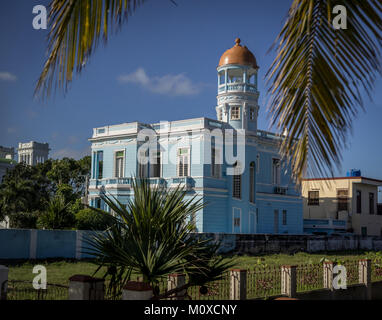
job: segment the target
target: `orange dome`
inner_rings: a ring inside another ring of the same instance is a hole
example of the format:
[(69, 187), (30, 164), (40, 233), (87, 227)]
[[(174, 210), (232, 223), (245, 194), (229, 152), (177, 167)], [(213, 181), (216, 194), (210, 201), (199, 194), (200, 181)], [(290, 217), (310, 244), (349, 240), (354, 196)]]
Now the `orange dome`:
[(219, 67), (225, 65), (233, 64), (246, 65), (250, 66), (256, 69), (260, 68), (258, 67), (256, 59), (250, 50), (245, 46), (241, 46), (240, 44), (241, 40), (238, 38), (234, 40), (236, 42), (235, 46), (228, 50), (221, 56), (219, 64)]

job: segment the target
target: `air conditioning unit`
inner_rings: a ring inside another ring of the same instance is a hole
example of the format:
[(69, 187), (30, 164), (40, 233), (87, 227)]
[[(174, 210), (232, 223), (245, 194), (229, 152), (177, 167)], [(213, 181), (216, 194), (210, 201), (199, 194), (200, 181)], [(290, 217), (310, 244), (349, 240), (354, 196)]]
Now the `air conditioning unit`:
[(287, 188), (285, 187), (280, 187), (278, 186), (274, 188), (274, 193), (277, 194), (285, 195), (287, 192)]

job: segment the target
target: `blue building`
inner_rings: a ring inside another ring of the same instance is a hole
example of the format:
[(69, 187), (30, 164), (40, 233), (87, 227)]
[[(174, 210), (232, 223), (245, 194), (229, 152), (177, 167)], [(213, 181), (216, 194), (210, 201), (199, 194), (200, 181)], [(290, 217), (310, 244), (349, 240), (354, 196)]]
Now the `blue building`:
[(186, 188), (190, 197), (195, 196), (207, 204), (193, 219), (199, 232), (226, 233), (283, 233), (298, 234), (303, 233), (303, 215), (301, 194), (292, 181), (289, 168), (281, 159), (279, 152), (280, 136), (257, 129), (258, 105), (259, 92), (257, 88), (259, 67), (253, 54), (236, 39), (236, 44), (222, 55), (217, 70), (218, 74), (217, 119), (200, 118), (150, 124), (136, 122), (107, 126), (93, 129), (92, 144), (92, 174), (89, 186), (89, 204), (98, 208), (108, 209), (99, 197), (101, 192), (105, 191), (117, 197), (122, 203), (132, 196), (131, 181), (134, 176), (147, 178), (152, 185), (158, 184), (168, 188), (174, 187), (180, 184)]

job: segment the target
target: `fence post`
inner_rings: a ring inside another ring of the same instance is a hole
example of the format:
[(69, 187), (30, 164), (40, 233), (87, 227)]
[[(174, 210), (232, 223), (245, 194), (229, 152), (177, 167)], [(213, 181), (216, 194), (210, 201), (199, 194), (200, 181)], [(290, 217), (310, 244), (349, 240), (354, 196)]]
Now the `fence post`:
[(366, 294), (367, 300), (371, 300), (372, 298), (372, 293), (371, 274), (371, 260), (369, 259), (361, 259), (363, 260), (359, 260), (359, 282), (360, 284), (364, 284), (366, 287)]
[(142, 282), (138, 281), (129, 281), (124, 287), (122, 293), (122, 300), (150, 300), (153, 295), (153, 290), (149, 283)]
[(291, 298), (295, 298), (296, 297), (297, 285), (297, 267), (295, 266), (290, 266), (284, 265), (286, 266), (281, 266), (281, 293), (282, 295), (286, 295)]
[(247, 270), (235, 269), (230, 271), (230, 300), (246, 300), (247, 288)]
[[(185, 274), (170, 274), (168, 277), (168, 286), (167, 290), (169, 291), (174, 289), (177, 288), (184, 286), (186, 282), (186, 279)], [(171, 299), (173, 300), (184, 300), (184, 295), (185, 297), (186, 290), (182, 290), (182, 291), (176, 293), (174, 298)]]
[(6, 300), (7, 296), (8, 279), (8, 275), (9, 269), (6, 267), (2, 265), (0, 265), (0, 300)]
[(104, 300), (104, 279), (93, 278), (93, 277), (86, 275), (75, 275), (69, 278), (69, 300)]
[(332, 262), (324, 262), (323, 265), (323, 286), (326, 290), (327, 289), (333, 290), (333, 275), (334, 263)]

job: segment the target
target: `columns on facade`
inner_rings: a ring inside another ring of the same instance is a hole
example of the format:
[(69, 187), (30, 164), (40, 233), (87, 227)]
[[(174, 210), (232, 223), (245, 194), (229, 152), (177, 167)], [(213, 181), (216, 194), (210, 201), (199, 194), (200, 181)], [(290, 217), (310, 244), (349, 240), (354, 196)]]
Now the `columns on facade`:
[(242, 128), (245, 130), (249, 129), (248, 128), (248, 124), (249, 118), (248, 116), (249, 112), (248, 107), (249, 109), (247, 102), (244, 102), (243, 106), (242, 123)]
[(228, 70), (226, 69), (224, 70), (225, 74), (225, 92), (227, 92), (228, 86)]
[(246, 300), (247, 286), (247, 270), (235, 269), (234, 269), (230, 271), (230, 300)]

